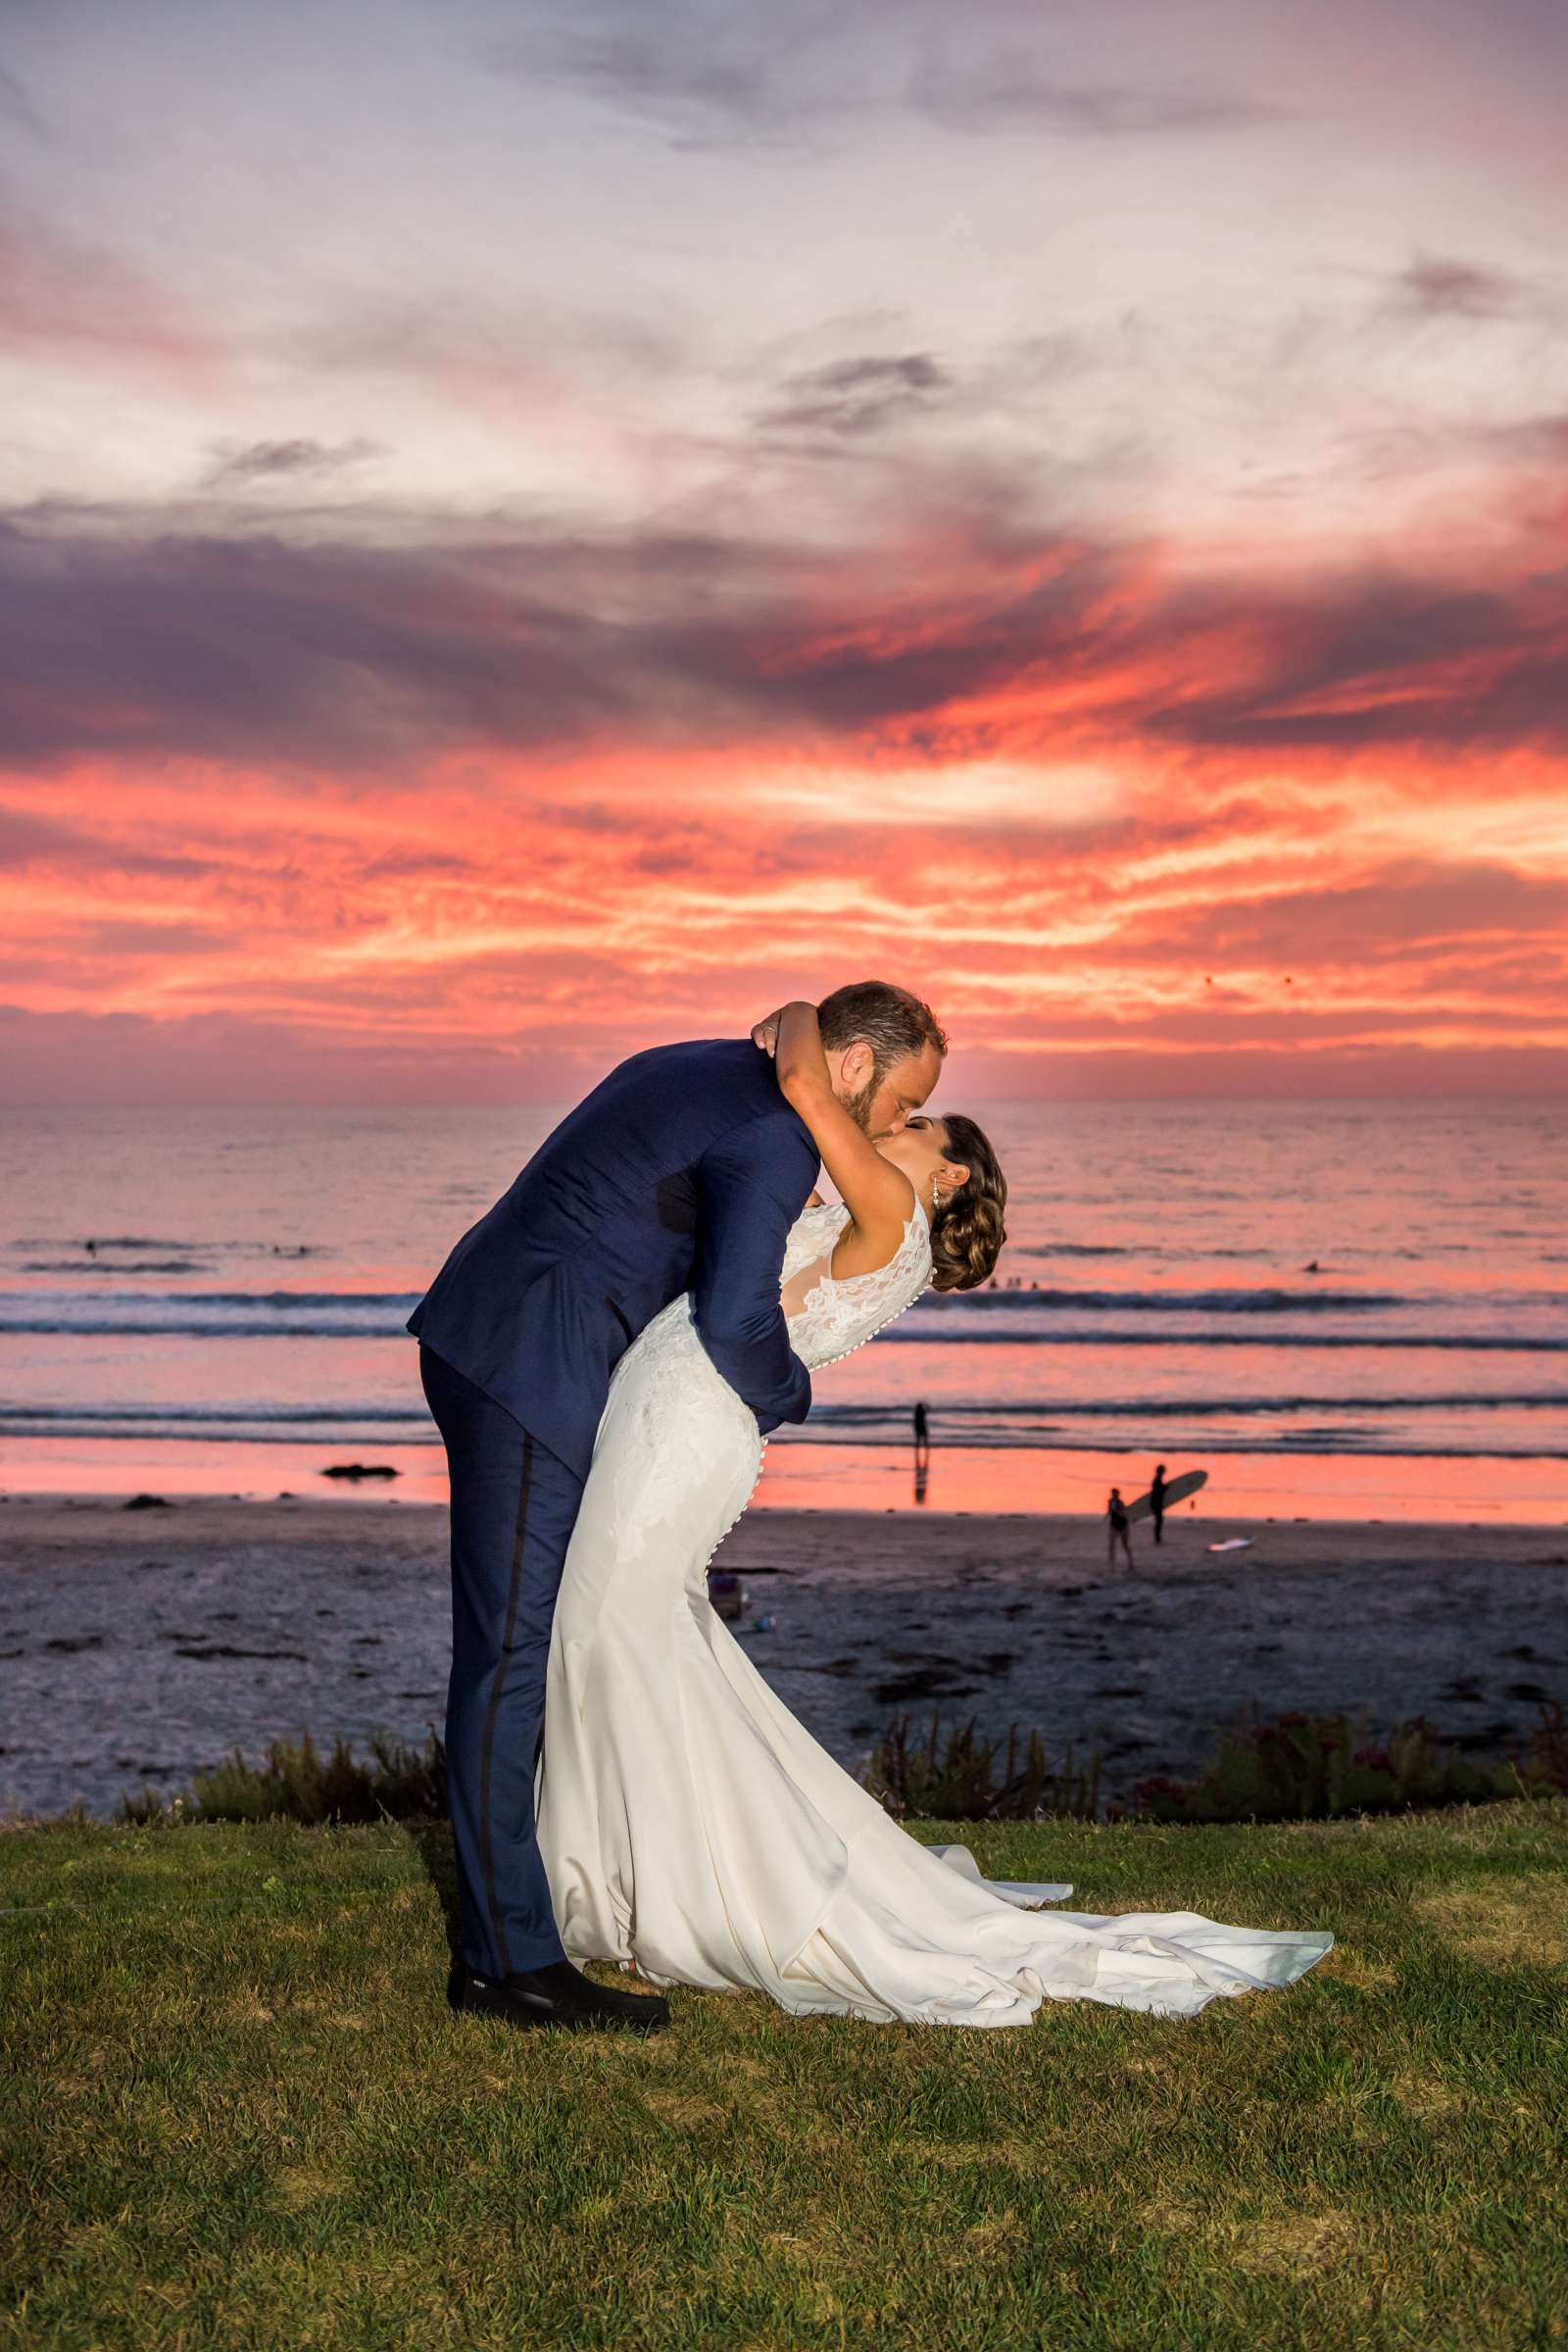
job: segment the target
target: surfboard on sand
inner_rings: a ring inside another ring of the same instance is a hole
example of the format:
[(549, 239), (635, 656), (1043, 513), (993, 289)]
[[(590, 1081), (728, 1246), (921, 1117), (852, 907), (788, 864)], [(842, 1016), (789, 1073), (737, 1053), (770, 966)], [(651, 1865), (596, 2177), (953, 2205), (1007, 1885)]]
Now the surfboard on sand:
[[(1197, 1494), (1207, 1483), (1207, 1473), (1201, 1469), (1183, 1474), (1166, 1482), (1164, 1494), (1164, 1506), (1167, 1511), (1175, 1504)], [(1127, 1505), (1128, 1522), (1136, 1522), (1151, 1516), (1152, 1511), (1152, 1495), (1147, 1493)]]

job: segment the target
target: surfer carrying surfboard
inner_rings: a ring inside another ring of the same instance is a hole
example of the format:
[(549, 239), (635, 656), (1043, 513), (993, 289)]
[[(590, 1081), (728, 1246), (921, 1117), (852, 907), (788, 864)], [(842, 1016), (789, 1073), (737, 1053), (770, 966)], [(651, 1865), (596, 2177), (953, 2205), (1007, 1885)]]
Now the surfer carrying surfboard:
[(1164, 1464), (1157, 1465), (1151, 1490), (1128, 1503), (1117, 1487), (1111, 1488), (1105, 1511), (1108, 1543), (1108, 1566), (1115, 1567), (1118, 1542), (1130, 1571), (1137, 1571), (1130, 1543), (1130, 1525), (1152, 1516), (1156, 1543), (1162, 1542), (1162, 1522), (1167, 1509), (1176, 1503), (1191, 1498), (1208, 1483), (1205, 1470), (1186, 1471), (1167, 1481)]
[(1184, 1472), (1171, 1479), (1166, 1478), (1162, 1463), (1156, 1467), (1151, 1490), (1123, 1506), (1128, 1526), (1152, 1516), (1156, 1543), (1162, 1542), (1163, 1517), (1172, 1506), (1197, 1494), (1207, 1484), (1207, 1472), (1200, 1470)]

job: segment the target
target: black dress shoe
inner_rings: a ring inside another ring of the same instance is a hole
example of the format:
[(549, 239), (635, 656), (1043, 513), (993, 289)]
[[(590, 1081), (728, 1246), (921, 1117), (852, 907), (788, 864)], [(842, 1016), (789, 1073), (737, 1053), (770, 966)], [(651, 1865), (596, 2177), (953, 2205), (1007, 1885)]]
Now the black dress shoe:
[(491, 2015), (519, 2028), (552, 2027), (582, 2031), (617, 2030), (646, 2034), (668, 2028), (668, 2002), (662, 1996), (639, 1995), (597, 1984), (565, 1958), (540, 1968), (493, 1977), (479, 1974), (460, 1958), (453, 1960), (447, 1998), (455, 2011)]

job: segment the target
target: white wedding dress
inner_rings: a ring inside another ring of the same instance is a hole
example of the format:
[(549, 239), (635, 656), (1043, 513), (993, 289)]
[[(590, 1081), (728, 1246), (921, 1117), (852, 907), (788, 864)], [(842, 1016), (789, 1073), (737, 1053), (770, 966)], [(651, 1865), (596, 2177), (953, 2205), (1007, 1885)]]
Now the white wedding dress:
[[(545, 1737), (537, 1780), (538, 1835), (564, 1944), (572, 1958), (615, 1960), (659, 1984), (760, 1988), (790, 2012), (976, 2027), (1023, 2026), (1044, 1999), (1083, 1999), (1169, 2014), (1192, 2015), (1213, 1997), (1292, 1983), (1332, 1946), (1328, 1934), (1268, 1933), (1225, 1926), (1191, 1913), (1096, 1916), (1024, 1907), (1071, 1893), (1070, 1886), (1005, 1886), (982, 1880), (966, 1847), (922, 1847), (808, 1736), (759, 1673), (709, 1602), (707, 1565), (754, 1493), (763, 1450), (754, 1416), (704, 1353), (684, 1295), (656, 1316), (615, 1367), (564, 1573), (549, 1658)], [(788, 1321), (793, 1348), (813, 1369), (848, 1354), (917, 1298), (931, 1278), (928, 1224), (918, 1206), (886, 1267), (835, 1282), (829, 1260), (847, 1212), (829, 1203), (806, 1209), (790, 1233), (782, 1280), (821, 1272)]]

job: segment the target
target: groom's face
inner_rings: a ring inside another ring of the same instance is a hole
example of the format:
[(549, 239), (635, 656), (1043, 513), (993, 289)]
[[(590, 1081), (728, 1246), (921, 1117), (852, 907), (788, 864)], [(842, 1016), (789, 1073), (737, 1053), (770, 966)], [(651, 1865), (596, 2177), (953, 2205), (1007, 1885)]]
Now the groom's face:
[(868, 1046), (853, 1046), (844, 1056), (836, 1092), (840, 1102), (873, 1142), (903, 1132), (910, 1115), (920, 1109), (934, 1089), (941, 1074), (942, 1057), (933, 1046), (893, 1065), (878, 1081), (874, 1074), (874, 1058)]

